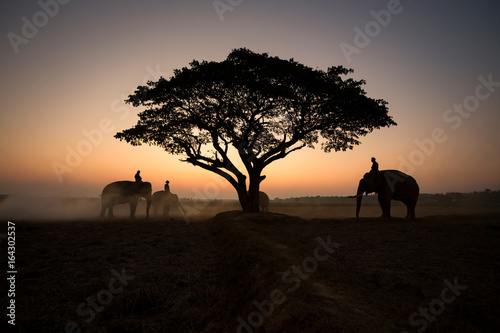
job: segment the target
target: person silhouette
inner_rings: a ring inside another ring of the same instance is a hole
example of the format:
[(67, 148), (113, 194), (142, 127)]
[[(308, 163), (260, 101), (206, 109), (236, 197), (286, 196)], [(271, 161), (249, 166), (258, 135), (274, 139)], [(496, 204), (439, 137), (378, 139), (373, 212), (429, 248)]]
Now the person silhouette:
[(169, 183), (168, 179), (165, 183), (164, 187), (164, 191), (166, 192), (170, 192)]
[(374, 157), (371, 158), (372, 163), (371, 172), (374, 173), (378, 173), (379, 171), (379, 166)]
[(138, 182), (142, 182), (142, 177), (140, 175), (140, 171), (139, 169), (135, 175), (135, 181)]

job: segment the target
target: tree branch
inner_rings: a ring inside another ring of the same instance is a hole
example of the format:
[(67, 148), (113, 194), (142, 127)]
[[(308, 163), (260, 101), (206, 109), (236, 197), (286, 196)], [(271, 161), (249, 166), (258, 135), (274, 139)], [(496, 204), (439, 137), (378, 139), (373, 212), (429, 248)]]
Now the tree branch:
[(230, 174), (212, 165), (206, 164), (194, 158), (189, 157), (185, 160), (180, 160), (190, 163), (194, 165), (213, 172), (225, 178), (233, 187), (237, 188), (238, 184), (238, 181), (233, 178)]

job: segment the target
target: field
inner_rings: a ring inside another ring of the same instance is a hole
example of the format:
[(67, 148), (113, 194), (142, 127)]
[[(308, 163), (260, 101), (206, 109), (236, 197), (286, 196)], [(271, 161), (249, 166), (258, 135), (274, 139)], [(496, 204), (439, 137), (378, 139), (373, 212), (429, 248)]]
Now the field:
[[(50, 219), (48, 210), (34, 217), (14, 219), (16, 230), (16, 325), (14, 329), (3, 320), (2, 326), (14, 332), (422, 332), (500, 332), (500, 208), (495, 205), (425, 203), (417, 208), (417, 222), (403, 221), (404, 210), (401, 205), (394, 204), (392, 221), (379, 219), (380, 211), (373, 199), (368, 197), (362, 209), (362, 218), (353, 218), (355, 202), (346, 200), (332, 203), (312, 202), (271, 202), (270, 212), (246, 214), (239, 211), (235, 202), (183, 202), (184, 214), (176, 209), (169, 218), (140, 216), (135, 220), (126, 219), (127, 207), (120, 208), (117, 219), (96, 219), (100, 205), (94, 200), (65, 200), (57, 218)], [(2, 237), (2, 252), (7, 253), (6, 239)], [(3, 296), (1, 307), (6, 310), (8, 300)], [(8, 290), (8, 285), (2, 281), (2, 294)], [(70, 211), (78, 212), (77, 217), (70, 219)], [(138, 212), (145, 212), (142, 202)], [(7, 255), (2, 255), (5, 268)]]

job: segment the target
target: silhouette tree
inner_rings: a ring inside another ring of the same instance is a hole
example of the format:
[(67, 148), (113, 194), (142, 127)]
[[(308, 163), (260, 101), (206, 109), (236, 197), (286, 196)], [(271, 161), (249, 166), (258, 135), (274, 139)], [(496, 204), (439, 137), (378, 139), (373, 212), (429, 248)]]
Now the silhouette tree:
[(236, 189), (242, 209), (246, 211), (259, 211), (259, 185), (265, 177), (262, 172), (266, 166), (304, 147), (313, 148), (322, 137), (321, 147), (326, 152), (347, 150), (360, 143), (359, 138), (376, 129), (396, 124), (389, 115), (385, 100), (368, 98), (362, 86), (366, 81), (341, 78), (354, 70), (339, 66), (329, 68), (325, 71), (304, 66), (292, 59), (286, 60), (242, 48), (234, 50), (222, 62), (192, 61), (189, 67), (175, 70), (171, 79), (160, 78), (157, 82), (148, 82), (146, 86), (141, 86), (125, 101), (136, 107), (142, 106), (147, 109), (139, 113), (139, 122), (133, 127), (118, 133), (114, 137), (134, 145), (148, 144), (160, 146), (170, 153), (185, 155), (184, 161), (213, 172), (223, 177)]

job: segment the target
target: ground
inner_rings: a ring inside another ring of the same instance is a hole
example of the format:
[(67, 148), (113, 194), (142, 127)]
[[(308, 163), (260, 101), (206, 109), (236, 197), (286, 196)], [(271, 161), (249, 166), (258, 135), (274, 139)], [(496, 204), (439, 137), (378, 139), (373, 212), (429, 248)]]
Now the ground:
[[(184, 204), (186, 215), (131, 219), (124, 218), (45, 221), (16, 220), (16, 332), (199, 332), (500, 332), (500, 246), (500, 211), (493, 207), (421, 207), (419, 220), (411, 222), (398, 218), (387, 220), (374, 217), (352, 218), (354, 202), (335, 206), (318, 203), (271, 203), (269, 213), (242, 213), (231, 203)], [(364, 208), (365, 215), (379, 213), (375, 204)], [(400, 207), (395, 207), (394, 216), (405, 216)], [(5, 309), (7, 299), (3, 297), (1, 307)], [(2, 248), (7, 251), (4, 238)]]

